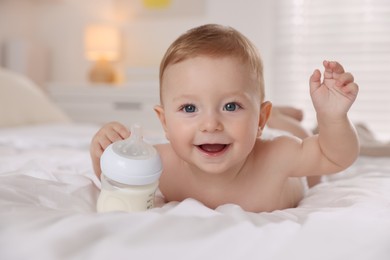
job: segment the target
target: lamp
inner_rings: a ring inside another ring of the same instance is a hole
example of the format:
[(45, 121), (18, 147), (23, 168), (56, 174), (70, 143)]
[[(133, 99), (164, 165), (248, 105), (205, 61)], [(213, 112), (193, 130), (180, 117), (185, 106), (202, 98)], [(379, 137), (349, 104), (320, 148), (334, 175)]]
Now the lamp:
[(91, 25), (86, 27), (85, 32), (85, 37), (84, 41), (85, 45), (85, 54), (87, 59), (95, 62), (89, 73), (89, 78), (91, 82), (96, 83), (114, 83), (117, 77), (116, 73), (117, 74), (112, 62), (118, 60), (119, 56), (120, 46), (120, 39), (119, 30), (113, 26), (103, 25)]

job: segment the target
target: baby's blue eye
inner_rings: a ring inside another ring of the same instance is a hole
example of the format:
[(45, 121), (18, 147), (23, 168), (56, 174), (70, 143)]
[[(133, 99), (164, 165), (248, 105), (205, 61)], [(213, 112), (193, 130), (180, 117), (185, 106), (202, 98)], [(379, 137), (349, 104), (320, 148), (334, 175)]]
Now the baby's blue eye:
[(239, 108), (238, 104), (234, 103), (235, 102), (229, 102), (231, 103), (227, 103), (224, 107), (224, 110), (229, 111), (235, 111)]
[(189, 105), (184, 105), (182, 109), (187, 113), (192, 113), (196, 112), (196, 107), (194, 105), (188, 104)]

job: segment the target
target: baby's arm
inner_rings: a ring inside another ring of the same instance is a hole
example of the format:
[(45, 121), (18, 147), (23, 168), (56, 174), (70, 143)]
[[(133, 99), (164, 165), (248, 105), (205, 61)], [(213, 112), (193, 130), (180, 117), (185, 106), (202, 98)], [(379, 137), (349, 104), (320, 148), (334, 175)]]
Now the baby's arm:
[(347, 167), (354, 162), (358, 155), (359, 151), (359, 147), (358, 138), (355, 130), (347, 115), (348, 111), (355, 100), (358, 93), (358, 87), (354, 80), (353, 75), (345, 72), (343, 68), (339, 63), (324, 61), (323, 64), (325, 68), (323, 83), (321, 80), (321, 74), (317, 69), (310, 78), (310, 92), (317, 115), (319, 133), (318, 140), (321, 150), (328, 160), (339, 166), (343, 169)]
[(296, 166), (294, 175), (310, 175), (334, 173), (343, 170), (352, 164), (358, 156), (359, 150), (359, 144), (356, 132), (347, 115), (349, 109), (355, 100), (358, 92), (358, 87), (354, 80), (352, 74), (345, 72), (343, 68), (339, 63), (324, 61), (323, 64), (325, 68), (323, 81), (321, 81), (321, 72), (316, 69), (310, 78), (310, 91), (314, 107), (316, 111), (318, 124), (319, 134), (304, 140), (299, 149), (302, 149), (301, 158), (296, 162), (300, 164)]
[(90, 154), (92, 161), (94, 172), (99, 178), (101, 174), (100, 162), (100, 158), (104, 150), (113, 142), (125, 139), (130, 136), (130, 131), (126, 127), (121, 124), (117, 122), (110, 122), (112, 123), (105, 124), (94, 136), (91, 142), (90, 149)]

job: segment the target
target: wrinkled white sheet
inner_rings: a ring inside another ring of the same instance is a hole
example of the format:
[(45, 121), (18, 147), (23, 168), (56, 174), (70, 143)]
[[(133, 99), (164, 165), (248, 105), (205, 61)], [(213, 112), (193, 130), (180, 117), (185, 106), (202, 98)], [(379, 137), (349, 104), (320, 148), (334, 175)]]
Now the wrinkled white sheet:
[(323, 183), (308, 191), (307, 195), (297, 208), (257, 214), (246, 212), (236, 205), (223, 205), (213, 211), (193, 199), (165, 204), (158, 203), (158, 207), (146, 212), (134, 213), (113, 212), (109, 213), (95, 213), (95, 206), (100, 184), (92, 171), (88, 150), (89, 142), (98, 127), (87, 125), (42, 125), (30, 127), (0, 129), (0, 260), (27, 259), (186, 259), (357, 259), (390, 259), (390, 158), (379, 158), (361, 157), (348, 171), (331, 176)]

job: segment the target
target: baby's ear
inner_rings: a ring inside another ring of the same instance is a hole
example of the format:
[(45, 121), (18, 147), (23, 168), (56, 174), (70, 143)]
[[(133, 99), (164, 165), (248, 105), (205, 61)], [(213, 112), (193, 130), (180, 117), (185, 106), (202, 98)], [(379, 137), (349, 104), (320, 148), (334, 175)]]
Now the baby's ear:
[(259, 129), (261, 129), (262, 130), (265, 126), (270, 116), (272, 108), (272, 103), (268, 101), (266, 101), (262, 103), (260, 109), (259, 125)]
[(165, 112), (163, 107), (160, 105), (156, 105), (154, 108), (154, 110), (156, 113), (160, 121), (164, 131), (167, 139), (169, 140), (166, 124)]

